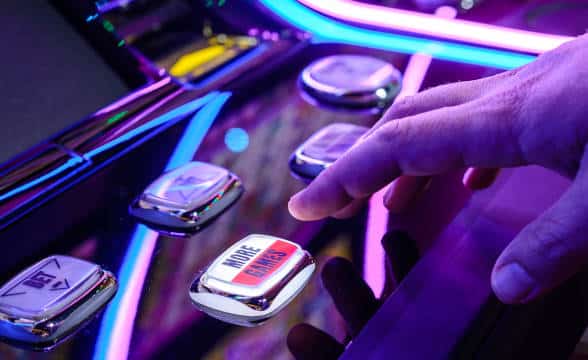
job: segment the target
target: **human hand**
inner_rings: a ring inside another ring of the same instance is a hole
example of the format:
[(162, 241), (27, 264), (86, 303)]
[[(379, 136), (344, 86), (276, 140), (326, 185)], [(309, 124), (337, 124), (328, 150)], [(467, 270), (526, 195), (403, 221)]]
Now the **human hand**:
[[(491, 280), (496, 295), (505, 303), (524, 303), (536, 298), (576, 273), (588, 261), (588, 241), (583, 231), (588, 221), (588, 159), (585, 148), (588, 141), (588, 101), (584, 100), (588, 92), (588, 34), (540, 56), (537, 60), (523, 67), (487, 78), (437, 87), (397, 102), (372, 131), (303, 190), (290, 200), (289, 207), (293, 216), (301, 220), (315, 220), (334, 214), (355, 201), (365, 198), (402, 175), (429, 176), (464, 167), (495, 168), (535, 164), (551, 169), (573, 179), (573, 183), (555, 204), (521, 231), (499, 257), (494, 267)], [(391, 114), (407, 114), (398, 120), (390, 121)]]
[[(391, 293), (395, 286), (408, 272), (417, 260), (418, 256), (418, 250), (414, 241), (403, 232), (395, 231), (387, 233), (383, 238), (382, 244), (387, 255), (387, 268), (385, 285), (382, 294), (377, 300), (372, 291), (362, 278), (351, 262), (342, 258), (332, 258), (325, 264), (321, 273), (323, 285), (330, 294), (337, 309), (347, 324), (347, 341), (355, 337), (367, 322), (376, 312), (380, 306)], [(339, 342), (328, 334), (308, 324), (295, 325), (290, 331), (287, 340), (288, 347), (296, 359), (301, 360), (319, 359), (326, 360), (338, 358), (344, 351), (346, 345)]]

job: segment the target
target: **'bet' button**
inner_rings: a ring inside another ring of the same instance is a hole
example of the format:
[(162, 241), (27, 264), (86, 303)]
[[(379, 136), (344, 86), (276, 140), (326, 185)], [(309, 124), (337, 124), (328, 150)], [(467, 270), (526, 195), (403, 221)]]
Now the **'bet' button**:
[(24, 317), (39, 316), (50, 312), (73, 293), (85, 288), (84, 283), (100, 270), (99, 266), (82, 260), (64, 256), (53, 256), (38, 263), (24, 271), (0, 289), (0, 308), (10, 308), (12, 314), (19, 314)]

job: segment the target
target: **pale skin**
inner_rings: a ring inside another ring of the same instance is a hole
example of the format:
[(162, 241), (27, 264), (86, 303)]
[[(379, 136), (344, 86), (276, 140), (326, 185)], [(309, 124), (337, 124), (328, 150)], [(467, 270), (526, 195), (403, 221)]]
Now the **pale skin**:
[(497, 168), (537, 165), (553, 170), (571, 179), (572, 183), (559, 200), (520, 232), (496, 261), (490, 281), (493, 289), (500, 300), (506, 303), (525, 303), (549, 291), (583, 268), (588, 261), (588, 166), (587, 150), (588, 136), (588, 34), (540, 56), (533, 62), (521, 68), (487, 78), (436, 87), (396, 103), (361, 141), (312, 182), (308, 187), (291, 198), (288, 210), (299, 220), (308, 221), (333, 216), (348, 216), (370, 195), (396, 180), (385, 199), (385, 206), (394, 211), (401, 211), (410, 204), (412, 197), (426, 185), (426, 177), (457, 169), (471, 167), (464, 179), (465, 184), (473, 188), (485, 187), (491, 183)]

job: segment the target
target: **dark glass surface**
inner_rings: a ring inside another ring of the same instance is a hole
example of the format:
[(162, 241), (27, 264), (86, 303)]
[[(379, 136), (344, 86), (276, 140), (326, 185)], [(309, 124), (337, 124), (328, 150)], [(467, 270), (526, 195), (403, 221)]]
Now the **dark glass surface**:
[[(272, 71), (269, 75), (239, 91), (234, 91), (200, 145), (187, 142), (188, 151), (197, 150), (194, 159), (222, 166), (237, 174), (244, 181), (245, 193), (237, 203), (205, 230), (188, 239), (181, 239), (158, 236), (135, 222), (127, 213), (127, 207), (143, 188), (135, 184), (129, 187), (123, 182), (106, 184), (107, 193), (117, 189), (107, 207), (98, 209), (90, 220), (73, 228), (64, 229), (65, 233), (12, 267), (15, 272), (30, 261), (52, 253), (68, 254), (100, 264), (119, 276), (121, 282), (118, 297), (137, 296), (139, 303), (129, 308), (113, 302), (108, 311), (121, 311), (114, 317), (102, 315), (73, 337), (49, 352), (42, 355), (0, 344), (0, 354), (7, 359), (19, 357), (40, 359), (87, 358), (98, 356), (108, 350), (103, 342), (96, 345), (101, 330), (119, 340), (127, 335), (130, 340), (129, 358), (137, 359), (178, 357), (187, 350), (196, 357), (214, 358), (219, 356), (236, 357), (244, 351), (250, 352), (253, 358), (287, 356), (283, 335), (293, 322), (306, 320), (328, 330), (340, 339), (344, 338), (344, 326), (316, 275), (303, 293), (284, 311), (261, 327), (253, 329), (243, 329), (225, 324), (204, 315), (189, 302), (188, 288), (197, 273), (231, 244), (251, 233), (264, 233), (295, 241), (311, 251), (322, 264), (327, 257), (336, 255), (359, 259), (363, 241), (364, 219), (362, 215), (345, 223), (333, 220), (325, 222), (299, 223), (288, 214), (286, 204), (291, 195), (303, 187), (303, 183), (292, 177), (288, 168), (288, 159), (293, 150), (319, 128), (333, 122), (349, 122), (370, 126), (377, 118), (377, 114), (336, 112), (320, 108), (303, 99), (299, 93), (297, 79), (299, 71), (323, 52), (316, 53), (309, 49)], [(248, 135), (248, 146), (241, 152), (231, 151), (226, 136), (229, 129), (242, 128)], [(124, 268), (136, 263), (140, 264), (129, 273), (136, 274), (145, 271), (143, 287), (135, 283), (143, 278), (124, 281)], [(153, 161), (151, 175), (145, 175), (141, 181), (145, 186), (163, 171), (162, 161)], [(400, 67), (404, 61), (404, 56), (382, 55)], [(130, 328), (115, 330), (111, 319), (117, 319), (118, 326)], [(152, 257), (139, 261), (140, 255), (149, 256), (151, 248)], [(116, 351), (116, 343), (110, 343), (111, 351)]]
[[(0, 343), (0, 359), (101, 359), (108, 355), (133, 359), (225, 358), (272, 359), (289, 358), (284, 338), (292, 324), (305, 321), (320, 327), (341, 340), (345, 337), (345, 326), (316, 274), (309, 285), (284, 311), (261, 327), (243, 328), (229, 325), (204, 315), (189, 302), (188, 289), (195, 275), (231, 244), (252, 233), (275, 235), (299, 243), (316, 257), (319, 267), (331, 256), (342, 256), (353, 260), (359, 269), (362, 265), (366, 216), (365, 211), (350, 220), (330, 220), (308, 223), (297, 222), (287, 212), (287, 202), (291, 195), (305, 185), (290, 175), (288, 160), (292, 151), (318, 129), (334, 122), (347, 122), (370, 126), (380, 114), (338, 111), (320, 108), (299, 93), (297, 78), (303, 67), (322, 56), (341, 53), (371, 54), (386, 60), (403, 70), (408, 56), (336, 45), (309, 45), (301, 37), (276, 41), (280, 51), (272, 53), (272, 58), (283, 56), (283, 62), (271, 66), (268, 57), (245, 68), (220, 67), (227, 70), (222, 82), (209, 81), (196, 88), (174, 82), (173, 92), (179, 87), (179, 95), (154, 112), (159, 113), (170, 111), (196, 91), (219, 89), (229, 96), (209, 130), (203, 124), (215, 112), (205, 106), (192, 121), (187, 117), (157, 136), (147, 136), (139, 142), (120, 145), (130, 153), (117, 153), (119, 147), (95, 161), (104, 167), (96, 170), (84, 181), (59, 194), (60, 203), (41, 207), (45, 218), (37, 219), (34, 211), (17, 224), (10, 238), (2, 240), (21, 250), (17, 255), (3, 257), (1, 279), (5, 281), (37, 260), (54, 253), (66, 254), (97, 263), (117, 275), (120, 282), (119, 292), (104, 314), (100, 315), (74, 336), (47, 353), (35, 353)], [(178, 147), (195, 155), (188, 158), (225, 167), (243, 179), (245, 192), (238, 202), (208, 227), (190, 238), (182, 239), (161, 236), (136, 223), (128, 214), (128, 206), (148, 184), (165, 171)], [(492, 73), (496, 70), (434, 60), (424, 84), (428, 87), (451, 81), (474, 79)], [(432, 187), (442, 194), (443, 211), (437, 215), (448, 223), (468, 197), (458, 181), (448, 188), (436, 181)], [(113, 115), (120, 114), (115, 106), (101, 115), (96, 123), (88, 122), (90, 128), (110, 135), (98, 144), (116, 137), (118, 126), (125, 127), (126, 113), (111, 122)], [(197, 24), (206, 23), (205, 19), (235, 35), (247, 35), (248, 26), (233, 28), (220, 21), (221, 18), (252, 17), (250, 13), (202, 14)], [(443, 228), (429, 224), (429, 218), (420, 213), (415, 216), (418, 236), (431, 242)], [(88, 138), (63, 139), (62, 143), (85, 152), (96, 148), (92, 132)], [(247, 141), (235, 147), (228, 135), (234, 128), (247, 135)], [(41, 242), (48, 225), (53, 225), (51, 238)], [(193, 122), (199, 130), (183, 135)], [(66, 119), (79, 119), (71, 108)], [(202, 9), (204, 3), (196, 1), (194, 7)], [(91, 113), (104, 104), (84, 110)], [(78, 94), (70, 99), (82, 98), (84, 94)], [(259, 18), (260, 25), (268, 18)], [(79, 215), (81, 220), (70, 220)]]
[(18, 0), (6, 0), (0, 5), (3, 53), (2, 58), (3, 74), (0, 78), (0, 105), (2, 109), (2, 141), (0, 141), (0, 164), (60, 131), (99, 108), (125, 95), (130, 90), (101, 59), (96, 52), (73, 29), (61, 15), (45, 1), (29, 6)]

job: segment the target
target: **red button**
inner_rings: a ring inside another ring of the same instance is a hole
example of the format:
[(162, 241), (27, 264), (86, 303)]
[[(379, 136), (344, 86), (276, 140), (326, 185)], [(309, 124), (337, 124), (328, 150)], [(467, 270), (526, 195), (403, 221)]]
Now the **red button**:
[(235, 283), (254, 286), (258, 285), (268, 278), (273, 273), (278, 269), (294, 254), (297, 249), (295, 245), (282, 241), (277, 240), (263, 252), (257, 256), (242, 270), (233, 278), (232, 282)]

